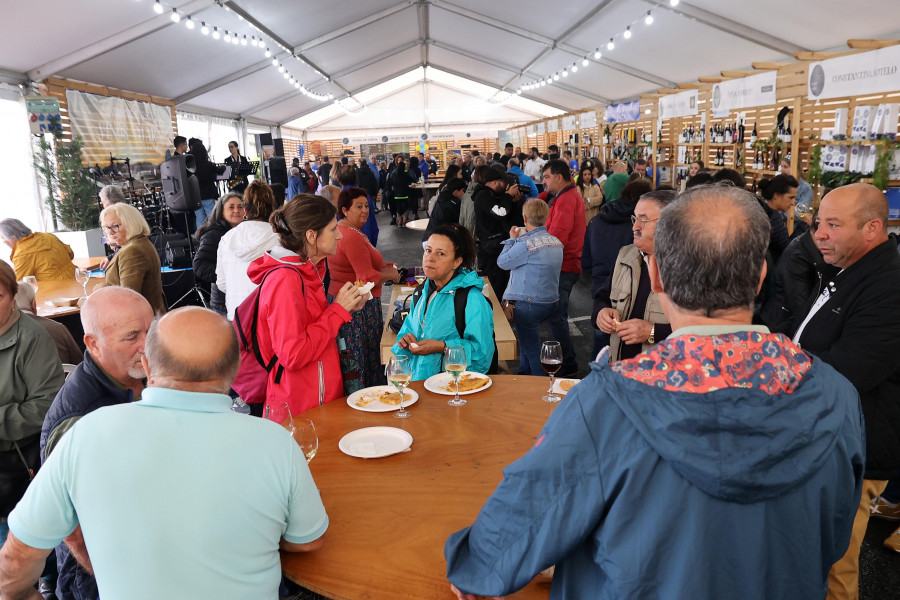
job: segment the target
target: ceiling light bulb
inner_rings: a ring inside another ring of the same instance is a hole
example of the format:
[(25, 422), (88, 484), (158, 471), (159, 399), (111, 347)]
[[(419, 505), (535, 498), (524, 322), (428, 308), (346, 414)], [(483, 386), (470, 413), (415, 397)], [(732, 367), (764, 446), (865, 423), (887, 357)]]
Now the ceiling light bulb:
[(283, 78), (285, 79), (289, 79), (289, 74), (288, 72), (284, 72), (283, 74)]
[(171, 13), (170, 18), (173, 23), (177, 23), (180, 22), (181, 18), (179, 14), (178, 13), (176, 8), (173, 8)]
[(653, 23), (654, 19), (650, 11), (648, 11), (644, 21), (646, 25), (650, 25)]
[(552, 79), (551, 77), (548, 77), (547, 80), (548, 85), (551, 85), (553, 80)]
[(614, 49), (615, 45), (612, 37), (610, 40), (607, 45), (607, 49), (611, 51), (612, 50)]
[(279, 66), (279, 64), (276, 58), (273, 58), (272, 61), (272, 65), (275, 66)]
[(626, 39), (630, 39), (632, 34), (631, 35), (630, 26), (627, 26), (623, 36)]
[(226, 30), (224, 37), (224, 42), (229, 43), (231, 42), (231, 37), (230, 33)]
[[(555, 81), (559, 81), (560, 77), (561, 76), (557, 73), (558, 74), (554, 74), (553, 78)], [(568, 73), (564, 72), (564, 76), (567, 76), (567, 74)]]
[(232, 44), (237, 45), (241, 44), (240, 43), (240, 41), (237, 35), (235, 34), (232, 38)]
[(278, 67), (279, 74), (280, 73), (284, 73), (285, 71), (284, 67), (283, 66), (279, 64)]
[(241, 45), (243, 46), (247, 46), (248, 42), (245, 34), (240, 41)]
[(297, 90), (298, 88), (299, 90), (300, 86), (299, 82), (296, 82), (295, 80), (294, 85)]
[(679, 0), (669, 0), (670, 6), (674, 7), (678, 5), (679, 4)]
[(195, 28), (195, 24), (190, 16), (189, 15), (185, 21), (185, 25), (187, 29), (192, 30)]
[(546, 85), (546, 81), (543, 80), (542, 79), (540, 84), (542, 87)]
[(156, 0), (156, 1), (153, 8), (154, 12), (158, 14), (163, 14), (165, 8), (161, 5), (160, 0)]
[[(562, 75), (563, 77), (567, 77), (568, 75), (568, 71), (563, 71)], [(556, 78), (557, 80), (559, 79), (557, 78)]]
[(518, 89), (517, 91), (517, 95), (521, 95), (522, 92), (521, 89)]
[(214, 39), (220, 39), (221, 35), (218, 30), (218, 28), (214, 26), (212, 35)]
[(210, 31), (208, 26), (206, 26), (205, 22), (201, 22), (201, 33), (204, 35), (209, 35)]
[(596, 49), (594, 55), (594, 59), (599, 61), (602, 56), (601, 51), (600, 53), (599, 49)]
[(586, 57), (582, 62), (582, 66), (585, 67), (589, 66), (589, 61)]
[(268, 58), (272, 56), (272, 54), (269, 48), (266, 48), (266, 50), (264, 54), (266, 58)]
[(571, 68), (571, 69), (573, 73), (577, 72), (578, 68), (576, 64), (573, 64)]

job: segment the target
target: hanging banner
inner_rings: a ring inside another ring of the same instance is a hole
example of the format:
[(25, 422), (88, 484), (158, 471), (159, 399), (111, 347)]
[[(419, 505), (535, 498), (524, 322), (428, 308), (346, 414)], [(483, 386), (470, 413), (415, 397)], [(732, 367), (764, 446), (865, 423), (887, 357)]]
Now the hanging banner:
[(610, 123), (634, 121), (638, 120), (640, 116), (640, 110), (639, 101), (636, 100), (631, 102), (611, 105), (605, 108), (605, 122)]
[(109, 164), (110, 156), (131, 159), (132, 166), (142, 162), (157, 165), (165, 161), (165, 152), (171, 146), (174, 136), (171, 108), (150, 103), (67, 90), (68, 114), (73, 135), (80, 136), (83, 141), (84, 166)]
[(658, 119), (665, 119), (681, 117), (694, 116), (698, 114), (698, 90), (694, 89), (683, 92), (669, 95), (661, 97), (658, 103)]
[(813, 99), (823, 99), (889, 92), (900, 90), (900, 45), (831, 59), (810, 64), (808, 74), (808, 98)]
[(528, 125), (526, 128), (526, 135), (529, 136), (534, 136), (535, 134), (535, 126), (533, 125)]
[(562, 117), (562, 129), (565, 131), (570, 131), (576, 129), (576, 118), (573, 114), (569, 116)]
[(737, 109), (776, 104), (776, 71), (770, 71), (761, 74), (714, 84), (712, 95), (712, 107), (714, 112), (727, 111)]
[(555, 132), (559, 131), (559, 120), (557, 119), (553, 119), (547, 122), (548, 132), (552, 133)]
[(536, 130), (537, 134), (544, 134), (546, 131), (546, 126), (545, 122), (538, 122)]
[(597, 116), (595, 111), (591, 111), (583, 113), (579, 116), (580, 120), (581, 128), (583, 129), (595, 127), (597, 126)]
[(34, 97), (26, 97), (25, 102), (29, 120), (30, 130), (32, 134), (40, 134), (50, 132), (62, 132), (60, 108), (59, 100), (55, 97), (41, 96)]

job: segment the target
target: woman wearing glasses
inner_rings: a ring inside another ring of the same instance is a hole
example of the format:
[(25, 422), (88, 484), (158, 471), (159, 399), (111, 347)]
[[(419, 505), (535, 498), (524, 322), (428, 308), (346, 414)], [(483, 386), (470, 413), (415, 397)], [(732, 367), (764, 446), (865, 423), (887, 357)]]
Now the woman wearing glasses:
[(100, 221), (104, 235), (113, 244), (119, 247), (106, 268), (106, 285), (120, 285), (134, 290), (144, 296), (157, 314), (165, 313), (167, 308), (162, 286), (160, 260), (156, 249), (149, 239), (150, 228), (142, 215), (134, 206), (118, 203), (105, 208), (100, 214)]

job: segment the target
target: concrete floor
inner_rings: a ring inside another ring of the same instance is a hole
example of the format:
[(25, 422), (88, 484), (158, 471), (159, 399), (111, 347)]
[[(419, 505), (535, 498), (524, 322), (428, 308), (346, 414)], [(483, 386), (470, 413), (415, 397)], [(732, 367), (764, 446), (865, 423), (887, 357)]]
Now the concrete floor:
[[(889, 551), (881, 544), (900, 524), (900, 522), (890, 522), (873, 519), (870, 523), (861, 553), (860, 600), (886, 600), (900, 597), (900, 554)], [(579, 365), (579, 378), (587, 374), (593, 342), (593, 329), (590, 322), (592, 303), (590, 296), (590, 275), (583, 273), (580, 280), (572, 290), (569, 311), (570, 330)], [(390, 216), (384, 211), (377, 215), (380, 231), (377, 247), (386, 259), (408, 267), (420, 265), (422, 256), (421, 243), (423, 233), (390, 225)], [(501, 363), (501, 369), (510, 372), (517, 372), (518, 363)], [(545, 324), (542, 339), (550, 339), (549, 331)], [(391, 294), (385, 293), (386, 303)], [(392, 310), (386, 305), (385, 311)]]

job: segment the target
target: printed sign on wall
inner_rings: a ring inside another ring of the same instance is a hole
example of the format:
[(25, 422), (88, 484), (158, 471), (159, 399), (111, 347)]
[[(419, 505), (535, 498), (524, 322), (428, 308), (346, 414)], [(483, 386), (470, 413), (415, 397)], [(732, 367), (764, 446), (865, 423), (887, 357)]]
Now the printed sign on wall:
[(840, 57), (810, 64), (808, 76), (808, 98), (813, 99), (825, 99), (896, 91), (900, 89), (900, 46), (893, 46), (882, 49)]
[(698, 114), (698, 90), (694, 89), (683, 92), (669, 95), (661, 97), (658, 104), (658, 119), (665, 119), (681, 117), (694, 116)]
[(715, 113), (759, 106), (772, 105), (776, 104), (776, 81), (777, 75), (774, 70), (756, 75), (722, 82), (714, 85), (712, 93), (712, 108)]

